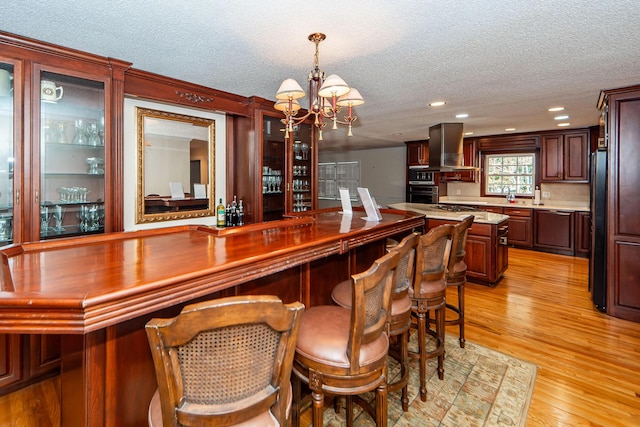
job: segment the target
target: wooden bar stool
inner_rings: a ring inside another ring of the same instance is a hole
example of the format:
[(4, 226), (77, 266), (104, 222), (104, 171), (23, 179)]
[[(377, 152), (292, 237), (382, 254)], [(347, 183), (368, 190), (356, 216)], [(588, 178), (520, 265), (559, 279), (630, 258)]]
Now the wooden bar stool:
[[(396, 242), (392, 245), (387, 245), (388, 251), (398, 253), (398, 262), (394, 275), (394, 284), (391, 299), (391, 310), (389, 328), (389, 337), (396, 340), (397, 346), (390, 346), (389, 355), (394, 357), (399, 362), (401, 369), (400, 379), (393, 383), (388, 383), (388, 393), (401, 389), (402, 393), (401, 399), (403, 411), (408, 411), (408, 395), (407, 388), (409, 376), (409, 365), (408, 348), (409, 332), (411, 324), (411, 301), (408, 295), (409, 289), (414, 280), (415, 264), (415, 249), (420, 237), (420, 233), (412, 233), (404, 238), (400, 243)], [(340, 283), (332, 290), (332, 299), (339, 306), (350, 309), (352, 305), (352, 290), (351, 281), (347, 280)]]
[[(388, 327), (389, 313), (394, 271), (398, 260), (397, 253), (388, 253), (374, 262), (367, 271), (351, 276), (353, 308), (349, 309), (334, 305), (316, 306), (306, 310), (302, 318), (293, 365), (294, 415), (294, 426), (299, 424), (300, 409), (303, 405), (301, 397), (301, 382), (307, 383), (311, 391), (313, 426), (323, 426), (324, 400), (325, 394), (352, 396), (375, 390), (375, 409), (360, 399), (353, 399), (375, 419), (377, 426), (387, 426), (387, 358), (389, 342), (386, 332)], [(347, 399), (347, 425), (352, 425), (352, 414), (351, 399)]]
[(290, 424), (291, 393), (291, 369), (297, 335), (304, 306), (298, 302), (286, 305), (274, 296), (244, 296), (218, 299), (186, 306), (177, 317), (166, 319), (151, 319), (145, 327), (154, 363), (158, 387), (149, 406), (148, 420), (151, 427), (220, 425), (229, 426), (281, 426)]
[[(416, 249), (416, 269), (415, 278), (410, 294), (412, 302), (412, 314), (416, 317), (419, 353), (410, 356), (419, 358), (420, 372), (420, 395), (422, 401), (426, 401), (426, 362), (428, 358), (438, 357), (438, 378), (443, 379), (444, 375), (445, 325), (446, 287), (445, 274), (450, 254), (451, 238), (454, 226), (449, 224), (436, 227), (430, 230), (420, 238)], [(435, 349), (427, 352), (426, 347), (426, 337), (428, 333), (436, 339)], [(434, 312), (435, 324), (435, 329), (431, 329), (429, 323), (429, 314), (432, 310)]]
[(465, 262), (466, 251), (465, 250), (468, 231), (474, 220), (474, 216), (470, 215), (456, 225), (453, 231), (452, 238), (451, 255), (448, 264), (446, 279), (447, 288), (453, 287), (457, 287), (457, 306), (448, 298), (446, 308), (455, 314), (455, 318), (451, 319), (445, 319), (445, 325), (459, 325), (459, 339), (460, 347), (464, 348), (465, 344), (464, 331), (464, 290), (466, 279), (467, 266)]

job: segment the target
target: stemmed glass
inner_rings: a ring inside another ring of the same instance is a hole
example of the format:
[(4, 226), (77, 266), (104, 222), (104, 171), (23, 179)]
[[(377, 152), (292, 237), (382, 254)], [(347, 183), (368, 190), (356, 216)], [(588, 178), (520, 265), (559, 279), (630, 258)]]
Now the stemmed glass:
[(65, 211), (60, 205), (56, 205), (54, 208), (53, 213), (53, 217), (55, 222), (55, 226), (53, 229), (55, 232), (60, 233), (66, 230), (62, 227), (62, 223), (64, 218)]
[(41, 209), (41, 234), (42, 234), (46, 235), (49, 229), (49, 224), (51, 216), (49, 212), (49, 210), (47, 206), (42, 206)]

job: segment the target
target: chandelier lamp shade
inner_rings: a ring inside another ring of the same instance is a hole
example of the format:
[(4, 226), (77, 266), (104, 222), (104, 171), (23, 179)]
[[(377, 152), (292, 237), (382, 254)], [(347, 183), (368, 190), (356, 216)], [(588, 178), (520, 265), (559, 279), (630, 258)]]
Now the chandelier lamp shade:
[[(357, 90), (348, 86), (346, 82), (335, 73), (328, 76), (320, 69), (318, 61), (319, 53), (319, 44), (327, 37), (322, 33), (313, 33), (307, 38), (315, 44), (314, 68), (308, 74), (309, 92), (309, 106), (306, 114), (300, 118), (295, 117), (301, 108), (301, 104), (298, 100), (306, 96), (305, 92), (295, 79), (289, 78), (283, 81), (276, 94), (277, 101), (273, 108), (284, 113), (285, 118), (281, 120), (285, 126), (285, 138), (288, 138), (294, 127), (308, 118), (312, 113), (315, 117), (314, 124), (319, 132), (319, 140), (322, 140), (322, 131), (326, 123), (325, 119), (333, 122), (332, 129), (337, 129), (337, 124), (348, 125), (348, 131), (347, 136), (352, 136), (352, 123), (358, 119), (353, 114), (352, 107), (364, 104), (364, 100)], [(342, 107), (348, 107), (348, 112), (342, 121), (337, 119)]]

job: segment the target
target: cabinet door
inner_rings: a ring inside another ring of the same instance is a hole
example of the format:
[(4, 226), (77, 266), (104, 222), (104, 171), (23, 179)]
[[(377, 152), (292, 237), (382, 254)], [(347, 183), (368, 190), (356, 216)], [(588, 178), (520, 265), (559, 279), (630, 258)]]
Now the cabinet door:
[(509, 216), (508, 242), (512, 245), (522, 247), (531, 247), (533, 239), (532, 232), (532, 228), (531, 209), (525, 208), (518, 208), (504, 207), (504, 214)]
[(109, 152), (104, 149), (110, 135), (104, 111), (109, 111), (105, 94), (108, 80), (104, 78), (93, 79), (88, 76), (73, 76), (37, 66), (38, 73), (34, 87), (41, 88), (34, 94), (38, 97), (39, 120), (34, 121), (39, 124), (39, 141), (34, 141), (34, 158), (40, 161), (34, 171), (33, 184), (35, 206), (32, 215), (32, 230), (40, 230), (37, 235), (31, 234), (32, 239), (48, 239), (86, 234), (103, 233), (105, 229), (105, 204), (110, 200), (109, 179), (104, 179), (112, 173)]
[(429, 164), (429, 155), (428, 142), (424, 141), (416, 141), (412, 142), (407, 142), (407, 166), (424, 166)]
[(557, 135), (551, 135), (543, 136), (541, 140), (541, 181), (561, 181), (563, 178), (563, 135), (559, 134)]
[(21, 63), (4, 62), (4, 58), (0, 57), (0, 136), (0, 160), (0, 181), (0, 246), (12, 243), (14, 239), (14, 230), (21, 228), (14, 222), (21, 218), (14, 218), (14, 196), (20, 195), (20, 188), (16, 186), (20, 179), (14, 180), (16, 172), (16, 164), (15, 159), (21, 159), (16, 154), (15, 142), (21, 139), (15, 135), (21, 130), (15, 127), (15, 111), (20, 110), (20, 95), (15, 93), (21, 90), (20, 83), (15, 80), (21, 75), (16, 69)]
[(541, 249), (546, 249), (556, 253), (570, 255), (574, 255), (574, 216), (573, 212), (569, 212), (546, 210), (537, 210), (534, 212), (535, 228), (535, 236), (534, 247)]
[(591, 245), (591, 217), (590, 213), (586, 212), (576, 212), (576, 254), (584, 256), (589, 256)]
[(21, 354), (20, 335), (12, 334), (0, 334), (0, 388), (7, 386), (20, 380), (21, 374), (21, 368), (20, 364), (21, 360)]
[[(457, 181), (466, 182), (476, 182), (477, 175), (476, 171), (461, 171), (457, 172), (446, 172), (441, 174), (441, 180), (447, 182)], [(463, 166), (476, 166), (476, 139), (471, 140), (465, 139), (463, 143)]]
[(281, 219), (285, 213), (285, 189), (288, 184), (287, 180), (286, 145), (284, 138), (284, 134), (280, 131), (281, 126), (280, 119), (266, 114), (262, 116), (262, 205), (262, 221), (269, 221)]
[(28, 336), (29, 341), (30, 361), (30, 376), (35, 377), (52, 371), (58, 369), (60, 363), (61, 347), (61, 335), (48, 334), (44, 335), (33, 334)]
[(589, 136), (587, 132), (572, 134), (566, 134), (564, 138), (564, 151), (563, 156), (564, 160), (563, 164), (564, 170), (563, 178), (565, 181), (578, 182), (588, 182), (589, 178)]

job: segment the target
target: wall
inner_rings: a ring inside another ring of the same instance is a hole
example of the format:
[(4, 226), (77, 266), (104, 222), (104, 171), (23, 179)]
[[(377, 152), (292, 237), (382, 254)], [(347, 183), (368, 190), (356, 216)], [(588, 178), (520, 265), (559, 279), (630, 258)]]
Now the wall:
[(226, 126), (225, 115), (221, 113), (216, 113), (179, 107), (131, 98), (125, 98), (124, 109), (124, 182), (124, 227), (126, 231), (142, 229), (157, 228), (188, 224), (216, 225), (216, 220), (215, 216), (154, 223), (135, 224), (137, 177), (137, 131), (135, 107), (142, 107), (180, 114), (206, 118), (215, 120), (215, 175), (214, 200), (225, 198), (226, 178)]
[[(542, 194), (549, 192), (549, 197), (543, 197), (543, 200), (548, 200), (580, 202), (588, 203), (590, 196), (590, 188), (589, 184), (552, 183), (542, 183), (540, 187)], [(449, 197), (461, 196), (462, 197), (480, 197), (480, 183), (447, 183), (447, 193)]]
[[(360, 150), (355, 150), (347, 152), (319, 152), (319, 162), (360, 161), (360, 186), (369, 188), (371, 194), (379, 205), (385, 207), (391, 203), (405, 202), (406, 166), (406, 147), (400, 147)], [(321, 208), (340, 205), (340, 201), (319, 200), (319, 207)], [(353, 205), (361, 205), (360, 200)]]

